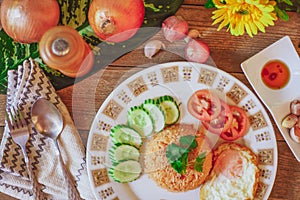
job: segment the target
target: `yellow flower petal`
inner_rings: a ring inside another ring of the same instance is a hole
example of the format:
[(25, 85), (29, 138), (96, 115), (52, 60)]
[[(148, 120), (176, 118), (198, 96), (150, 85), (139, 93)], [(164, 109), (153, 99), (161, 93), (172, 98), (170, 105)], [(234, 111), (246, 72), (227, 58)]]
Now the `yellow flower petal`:
[(213, 25), (220, 23), (218, 30), (219, 30), (228, 25), (227, 31), (230, 31), (231, 34), (236, 36), (245, 34), (245, 31), (251, 38), (259, 32), (257, 31), (265, 32), (265, 27), (272, 26), (277, 19), (277, 17), (274, 11), (274, 6), (276, 5), (276, 1), (272, 0), (224, 0), (226, 1), (218, 0), (212, 0), (218, 5), (217, 8), (213, 13), (212, 19), (214, 19)]
[(244, 24), (243, 23), (239, 23), (237, 27), (239, 34), (242, 35), (244, 34)]
[(217, 30), (219, 31), (220, 30), (225, 26), (227, 26), (229, 24), (229, 20), (227, 19), (225, 19), (219, 26)]
[(227, 14), (227, 12), (223, 12), (226, 10), (216, 10), (219, 12), (213, 12), (213, 16), (212, 19), (214, 19), (218, 18)]
[(252, 33), (255, 35), (257, 34), (257, 29), (256, 25), (252, 22), (249, 22), (249, 25)]
[(265, 32), (265, 28), (263, 24), (259, 21), (254, 21), (254, 22), (257, 27), (261, 32)]
[(247, 33), (250, 37), (253, 37), (253, 35), (250, 27), (249, 24), (245, 24), (245, 28)]

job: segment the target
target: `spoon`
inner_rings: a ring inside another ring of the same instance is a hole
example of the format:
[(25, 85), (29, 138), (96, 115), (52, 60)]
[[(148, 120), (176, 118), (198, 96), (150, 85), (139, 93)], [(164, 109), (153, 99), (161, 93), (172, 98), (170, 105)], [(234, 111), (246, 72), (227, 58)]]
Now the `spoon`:
[(77, 199), (81, 199), (79, 194), (72, 180), (71, 176), (69, 172), (66, 168), (63, 161), (57, 139), (62, 131), (64, 126), (63, 119), (62, 115), (61, 114), (57, 108), (49, 101), (44, 98), (38, 98), (40, 99), (36, 100), (32, 106), (31, 111), (31, 119), (37, 131), (41, 134), (52, 139), (53, 140), (57, 150), (57, 155), (59, 158), (65, 178), (68, 182), (68, 199), (77, 200)]

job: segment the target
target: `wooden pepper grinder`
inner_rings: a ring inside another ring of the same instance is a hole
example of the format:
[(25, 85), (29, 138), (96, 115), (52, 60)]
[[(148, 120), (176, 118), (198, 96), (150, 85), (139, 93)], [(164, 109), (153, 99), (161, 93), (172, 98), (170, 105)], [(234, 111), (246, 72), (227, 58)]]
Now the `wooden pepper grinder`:
[(48, 30), (43, 36), (39, 44), (39, 52), (41, 57), (46, 64), (50, 67), (54, 69), (58, 70), (65, 75), (73, 78), (82, 76), (86, 74), (91, 70), (94, 63), (94, 55), (91, 49), (87, 43), (83, 39), (76, 30), (68, 26), (57, 26)]

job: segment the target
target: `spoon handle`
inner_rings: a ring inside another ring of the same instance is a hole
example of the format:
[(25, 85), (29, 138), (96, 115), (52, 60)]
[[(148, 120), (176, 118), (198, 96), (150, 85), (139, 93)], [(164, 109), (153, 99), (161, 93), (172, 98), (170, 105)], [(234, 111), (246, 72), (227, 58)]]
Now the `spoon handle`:
[(57, 140), (55, 140), (55, 142), (56, 148), (57, 146), (59, 160), (61, 165), (64, 177), (67, 182), (68, 186), (68, 199), (75, 200), (81, 200), (80, 194), (79, 194), (77, 189), (75, 185), (72, 177), (69, 171), (67, 170), (61, 155), (59, 146)]

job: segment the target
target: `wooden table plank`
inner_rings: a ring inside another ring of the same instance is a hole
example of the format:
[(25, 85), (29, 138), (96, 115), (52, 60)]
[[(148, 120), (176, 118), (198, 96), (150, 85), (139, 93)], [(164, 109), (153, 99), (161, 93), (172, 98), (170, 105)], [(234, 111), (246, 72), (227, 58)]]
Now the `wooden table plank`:
[[(290, 37), (299, 55), (300, 53), (300, 49), (299, 47), (300, 41), (299, 37), (300, 33), (300, 28), (295, 29), (300, 23), (300, 19), (299, 14), (292, 12), (289, 13), (290, 17), (290, 22), (277, 21), (275, 26), (266, 28), (266, 33), (260, 33), (252, 38), (247, 35), (237, 37), (231, 35), (224, 29), (217, 31), (217, 26), (211, 26), (211, 10), (206, 9), (201, 6), (188, 6), (184, 5), (176, 14), (181, 16), (188, 21), (191, 28), (194, 28), (200, 31), (201, 38), (208, 44), (211, 50), (211, 56), (216, 66), (223, 70), (230, 73), (233, 72), (242, 72), (240, 64), (247, 59), (284, 36), (288, 34)], [(146, 63), (158, 63), (184, 60), (183, 53), (182, 53), (185, 44), (182, 41), (175, 44), (171, 44), (165, 40), (161, 33), (161, 32), (152, 39), (158, 39), (164, 42), (167, 47), (151, 60), (143, 56), (143, 45), (131, 52), (123, 56), (112, 64), (114, 65), (127, 66), (138, 66), (143, 65)], [(177, 50), (177, 54), (172, 53)], [(294, 30), (288, 32), (286, 30)]]
[[(287, 22), (279, 20), (275, 22), (275, 26), (266, 28), (266, 33), (260, 33), (252, 38), (246, 35), (238, 37), (232, 36), (223, 29), (220, 31), (216, 31), (218, 25), (212, 26), (211, 18), (213, 9), (207, 9), (203, 7), (205, 0), (184, 0), (184, 3), (176, 14), (181, 16), (188, 21), (190, 28), (194, 28), (200, 31), (202, 39), (207, 42), (211, 50), (211, 55), (212, 59), (209, 63), (229, 73), (240, 80), (253, 91), (249, 83), (242, 72), (240, 65), (242, 62), (287, 34), (289, 35), (299, 55), (300, 53), (300, 15), (293, 12), (288, 12), (291, 21)], [(173, 61), (184, 61), (183, 52), (184, 42), (178, 42), (174, 44), (167, 43), (160, 32), (151, 39), (160, 39), (166, 44), (167, 48), (158, 53), (153, 59), (146, 58), (143, 54), (143, 45), (133, 51), (128, 53), (117, 60), (105, 69), (82, 81), (64, 89), (57, 91), (70, 112), (79, 131), (84, 144), (86, 144), (90, 126), (100, 106), (107, 97), (119, 83), (138, 71), (155, 64)], [(299, 199), (300, 189), (300, 165), (295, 158), (272, 120), (276, 136), (278, 148), (278, 164), (277, 177), (269, 200), (294, 199)], [(0, 95), (0, 138), (2, 136), (4, 125), (6, 95)], [(14, 199), (4, 194), (0, 193), (0, 199)]]

